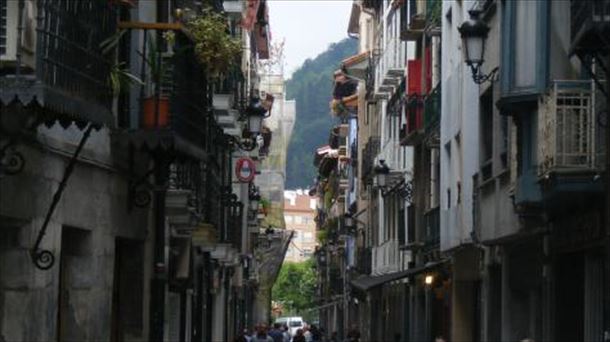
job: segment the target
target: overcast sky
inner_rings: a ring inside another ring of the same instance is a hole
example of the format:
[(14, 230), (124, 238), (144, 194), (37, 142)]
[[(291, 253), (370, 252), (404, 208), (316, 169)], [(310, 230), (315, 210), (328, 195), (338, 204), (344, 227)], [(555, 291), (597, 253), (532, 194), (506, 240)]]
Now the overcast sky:
[(272, 35), (272, 42), (285, 38), (284, 54), (285, 58), (285, 78), (288, 79), (292, 73), (308, 58), (313, 58), (326, 49), (330, 43), (337, 42), (347, 37), (347, 28), (352, 0), (268, 0), (270, 12), (269, 16)]

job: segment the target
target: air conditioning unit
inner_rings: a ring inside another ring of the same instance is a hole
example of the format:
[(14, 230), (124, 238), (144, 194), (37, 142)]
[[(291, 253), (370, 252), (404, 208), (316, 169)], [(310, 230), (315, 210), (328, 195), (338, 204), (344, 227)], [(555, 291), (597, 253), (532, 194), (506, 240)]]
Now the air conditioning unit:
[[(1, 1), (0, 6), (0, 60), (3, 64), (8, 63), (15, 63), (17, 58), (18, 41), (17, 43), (18, 31), (19, 7), (19, 1)], [(22, 18), (23, 29), (21, 33), (22, 63), (26, 65), (33, 66), (34, 62), (33, 54), (35, 50), (36, 40), (36, 0), (25, 0)]]

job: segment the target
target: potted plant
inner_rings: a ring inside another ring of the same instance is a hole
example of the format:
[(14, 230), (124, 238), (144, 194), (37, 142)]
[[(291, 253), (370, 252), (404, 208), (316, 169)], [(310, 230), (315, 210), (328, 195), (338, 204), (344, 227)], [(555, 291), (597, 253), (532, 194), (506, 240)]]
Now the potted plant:
[(114, 98), (116, 98), (123, 90), (128, 88), (131, 84), (143, 84), (142, 80), (138, 77), (130, 72), (126, 62), (118, 62), (115, 53), (115, 49), (121, 39), (127, 31), (125, 30), (120, 30), (100, 43), (99, 47), (102, 55), (106, 56), (110, 61), (110, 65), (108, 77), (108, 84)]
[(221, 73), (228, 71), (231, 66), (235, 65), (241, 53), (241, 43), (238, 38), (232, 37), (228, 29), (227, 19), (224, 16), (209, 9), (205, 9), (202, 14), (188, 21), (186, 26), (191, 36), (195, 43), (195, 54), (199, 61), (213, 77), (217, 76)]
[[(161, 93), (161, 83), (167, 69), (167, 64), (163, 61), (164, 57), (158, 46), (153, 39), (149, 39), (146, 54), (138, 51), (144, 62), (148, 67), (148, 75), (150, 79), (149, 83), (151, 87), (148, 92), (150, 95), (142, 99), (142, 123), (145, 128), (153, 128), (164, 127), (169, 124), (169, 99), (166, 95)], [(171, 37), (166, 34), (162, 35), (166, 41), (170, 42)]]

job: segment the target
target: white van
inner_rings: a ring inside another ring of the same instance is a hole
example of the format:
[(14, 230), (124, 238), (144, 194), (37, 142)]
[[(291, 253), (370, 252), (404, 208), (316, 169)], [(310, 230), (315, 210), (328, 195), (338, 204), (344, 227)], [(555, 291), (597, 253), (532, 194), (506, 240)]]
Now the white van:
[(298, 317), (294, 316), (296, 317), (280, 317), (274, 321), (277, 323), (284, 325), (284, 324), (287, 325), (289, 329), (289, 333), (293, 336), (295, 335), (297, 330), (302, 328), (304, 327), (304, 323), (302, 317)]

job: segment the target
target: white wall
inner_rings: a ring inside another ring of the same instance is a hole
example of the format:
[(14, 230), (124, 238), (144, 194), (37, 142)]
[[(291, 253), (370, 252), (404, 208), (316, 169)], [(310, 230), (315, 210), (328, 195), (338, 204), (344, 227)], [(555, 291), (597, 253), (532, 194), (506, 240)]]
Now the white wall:
[[(442, 47), (443, 51), (441, 64), (443, 72), (441, 76), (441, 155), (441, 250), (448, 250), (471, 240), (470, 233), (473, 228), (473, 176), (478, 172), (479, 164), (479, 91), (477, 86), (473, 81), (469, 69), (463, 61), (461, 46), (461, 40), (457, 28), (468, 15), (467, 11), (473, 6), (474, 1), (454, 2), (444, 1), (442, 11)], [(452, 13), (450, 22), (446, 15), (450, 9)]]

